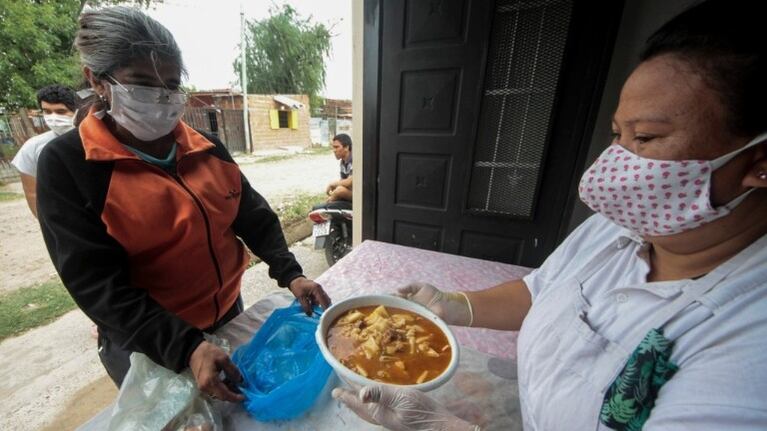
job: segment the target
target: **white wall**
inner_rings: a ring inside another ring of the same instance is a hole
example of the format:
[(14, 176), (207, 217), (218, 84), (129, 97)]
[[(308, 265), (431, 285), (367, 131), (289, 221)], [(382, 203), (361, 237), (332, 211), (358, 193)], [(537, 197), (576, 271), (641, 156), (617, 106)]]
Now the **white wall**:
[(353, 83), (352, 94), (352, 154), (354, 162), (353, 173), (353, 217), (355, 221), (353, 225), (353, 245), (358, 245), (362, 239), (362, 198), (363, 176), (363, 118), (363, 55), (364, 9), (362, 0), (352, 1), (352, 46), (353, 67), (352, 78)]
[[(326, 119), (317, 117), (312, 117), (309, 123), (311, 139), (313, 145), (320, 145), (326, 147), (330, 146), (334, 135), (330, 132), (330, 119)], [(336, 134), (344, 133), (352, 136), (353, 142), (355, 142), (353, 136), (353, 121), (346, 118), (338, 118), (336, 121)]]

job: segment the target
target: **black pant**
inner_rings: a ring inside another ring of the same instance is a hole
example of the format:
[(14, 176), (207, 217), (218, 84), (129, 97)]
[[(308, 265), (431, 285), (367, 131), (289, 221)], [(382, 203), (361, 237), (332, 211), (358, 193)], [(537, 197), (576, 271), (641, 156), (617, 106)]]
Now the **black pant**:
[[(111, 340), (106, 336), (105, 332), (99, 329), (97, 345), (99, 357), (108, 374), (119, 389), (130, 367), (130, 362), (129, 357), (132, 352), (123, 348), (119, 345)], [(244, 308), (243, 302), (240, 295), (235, 303), (223, 317), (218, 320), (215, 324), (203, 330), (207, 333), (213, 333), (242, 312)]]

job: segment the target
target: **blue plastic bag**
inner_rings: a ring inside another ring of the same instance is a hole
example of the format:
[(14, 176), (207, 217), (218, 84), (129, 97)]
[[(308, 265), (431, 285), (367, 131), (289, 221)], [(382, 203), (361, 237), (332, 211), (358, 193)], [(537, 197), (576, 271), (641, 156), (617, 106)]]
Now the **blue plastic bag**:
[(312, 317), (306, 316), (298, 302), (294, 301), (289, 307), (278, 309), (273, 312), (250, 342), (238, 348), (232, 356), (233, 362), (239, 367), (244, 379), (241, 389), (246, 398), (242, 405), (250, 415), (260, 421), (287, 420), (294, 419), (309, 410), (324, 387), (331, 373), (331, 368), (324, 359), (316, 343), (314, 334), (319, 323), (320, 310), (317, 306)]

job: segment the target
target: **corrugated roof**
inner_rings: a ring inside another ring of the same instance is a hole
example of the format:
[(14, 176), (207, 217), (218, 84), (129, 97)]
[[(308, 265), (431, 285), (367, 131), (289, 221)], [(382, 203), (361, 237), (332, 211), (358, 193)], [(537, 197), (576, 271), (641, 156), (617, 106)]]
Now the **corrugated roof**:
[(273, 100), (291, 109), (302, 109), (304, 106), (304, 104), (300, 102), (286, 96), (278, 95), (273, 96)]

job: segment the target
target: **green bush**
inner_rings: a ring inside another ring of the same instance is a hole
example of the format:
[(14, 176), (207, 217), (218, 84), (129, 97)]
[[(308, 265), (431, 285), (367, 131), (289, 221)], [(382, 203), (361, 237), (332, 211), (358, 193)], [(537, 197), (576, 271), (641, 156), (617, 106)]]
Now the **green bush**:
[(328, 195), (322, 194), (317, 194), (301, 193), (296, 196), (275, 207), (274, 209), (278, 216), (283, 227), (288, 226), (307, 218), (311, 208), (315, 205), (326, 201)]

